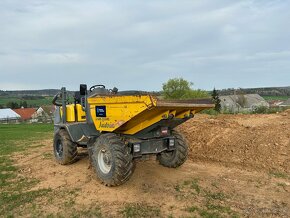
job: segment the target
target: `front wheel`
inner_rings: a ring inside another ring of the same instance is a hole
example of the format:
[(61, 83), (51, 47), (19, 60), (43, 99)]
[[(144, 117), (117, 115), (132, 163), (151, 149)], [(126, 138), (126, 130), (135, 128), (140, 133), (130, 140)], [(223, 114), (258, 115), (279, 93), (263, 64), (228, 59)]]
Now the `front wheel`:
[(157, 158), (160, 164), (166, 167), (172, 168), (176, 168), (180, 166), (186, 161), (188, 154), (188, 147), (187, 143), (184, 138), (181, 134), (173, 130), (171, 135), (175, 137), (175, 149), (174, 151), (164, 152), (160, 154), (157, 155)]
[(96, 141), (92, 147), (91, 159), (97, 176), (100, 181), (107, 186), (117, 186), (122, 184), (128, 180), (131, 176), (134, 170), (134, 166), (132, 158), (133, 158), (129, 147), (122, 141), (120, 137), (113, 133), (108, 133), (100, 136)]
[(55, 133), (54, 138), (53, 146), (54, 154), (56, 160), (59, 164), (63, 165), (67, 165), (72, 163), (76, 161), (77, 155), (77, 145), (73, 142), (71, 140), (69, 135), (67, 131), (63, 129), (61, 129)]

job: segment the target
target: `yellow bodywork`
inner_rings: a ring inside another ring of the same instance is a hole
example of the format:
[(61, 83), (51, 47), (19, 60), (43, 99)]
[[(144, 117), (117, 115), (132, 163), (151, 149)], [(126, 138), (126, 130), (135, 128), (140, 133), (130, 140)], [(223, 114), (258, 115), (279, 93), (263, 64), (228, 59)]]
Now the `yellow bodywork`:
[[(96, 129), (100, 131), (113, 132), (132, 135), (162, 120), (170, 117), (181, 118), (185, 118), (202, 110), (213, 107), (213, 105), (207, 104), (208, 105), (200, 104), (178, 103), (161, 101), (154, 97), (149, 95), (142, 95), (138, 96), (98, 96), (87, 99), (90, 106), (90, 110)], [(96, 106), (106, 106), (106, 117), (98, 117), (96, 113)]]
[[(193, 114), (205, 109), (211, 108), (214, 106), (210, 104), (196, 104), (185, 102), (171, 102), (161, 101), (154, 97), (149, 95), (134, 95), (130, 96), (108, 95), (106, 96), (98, 96), (90, 97), (87, 99), (91, 116), (96, 129), (101, 132), (113, 132), (132, 135), (164, 119), (173, 118), (178, 118), (180, 119), (189, 117)], [(73, 103), (72, 105), (67, 105), (67, 122), (76, 122), (85, 121), (85, 113), (83, 110), (81, 105), (77, 104), (76, 107)], [(99, 109), (101, 114), (97, 114)]]
[[(86, 114), (81, 105), (79, 104), (71, 104), (66, 106), (66, 121), (69, 122), (81, 122), (86, 121)], [(62, 106), (60, 111), (61, 115), (62, 117)]]
[[(148, 95), (149, 96), (112, 96), (98, 97), (88, 98), (88, 103), (90, 106), (90, 110), (93, 121), (97, 130), (102, 131), (112, 132), (116, 130), (128, 122), (134, 122), (134, 121), (138, 115), (145, 111), (149, 111), (153, 109), (156, 105), (156, 99)], [(106, 107), (106, 117), (98, 117), (96, 113), (96, 106), (102, 106)], [(134, 130), (128, 129), (121, 131), (122, 133), (129, 134), (133, 134), (137, 132), (139, 128), (135, 126)], [(148, 120), (147, 117), (143, 117), (142, 122), (144, 126), (151, 125), (153, 121)], [(161, 118), (158, 120), (155, 119), (155, 123), (156, 122), (163, 118)]]

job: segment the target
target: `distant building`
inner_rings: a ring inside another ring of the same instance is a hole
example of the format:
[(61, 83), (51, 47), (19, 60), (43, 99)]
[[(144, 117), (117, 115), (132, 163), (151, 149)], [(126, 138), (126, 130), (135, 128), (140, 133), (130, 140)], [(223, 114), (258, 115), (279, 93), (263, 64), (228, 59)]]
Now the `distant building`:
[(278, 100), (270, 100), (272, 101), (268, 101), (268, 102), (271, 108), (272, 107), (280, 107), (280, 105), (284, 103), (284, 101)]
[(11, 109), (9, 108), (5, 108), (7, 109), (0, 109), (0, 123), (18, 123), (21, 118), (20, 115), (15, 112)]
[(54, 116), (55, 106), (51, 105), (53, 106), (42, 106), (38, 108), (36, 112), (38, 121), (41, 122), (45, 122), (52, 123), (53, 121)]
[(260, 107), (265, 107), (269, 108), (269, 104), (264, 98), (257, 94), (246, 94), (244, 95), (234, 95), (224, 96), (220, 96), (222, 110), (224, 111), (235, 112), (248, 111), (252, 111)]
[(290, 107), (290, 98), (284, 102), (278, 105), (281, 107)]
[(13, 111), (20, 115), (21, 119), (21, 121), (36, 122), (37, 122), (36, 117), (37, 117), (36, 113), (36, 109), (34, 108), (20, 108), (18, 109), (13, 109)]

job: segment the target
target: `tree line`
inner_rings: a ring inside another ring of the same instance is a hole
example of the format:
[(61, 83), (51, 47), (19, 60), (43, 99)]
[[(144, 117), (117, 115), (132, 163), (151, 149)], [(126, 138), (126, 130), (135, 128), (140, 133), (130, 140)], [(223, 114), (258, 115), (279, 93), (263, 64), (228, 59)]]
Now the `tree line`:
[(26, 101), (20, 101), (19, 103), (17, 102), (9, 101), (11, 102), (7, 102), (6, 105), (0, 105), (1, 110), (3, 108), (7, 108), (16, 109), (24, 107), (22, 108), (28, 108), (29, 105), (28, 105)]
[(224, 89), (220, 90), (220, 95), (233, 95), (237, 93), (250, 94), (254, 93), (258, 94), (262, 96), (290, 96), (290, 87), (268, 87), (266, 88), (241, 88), (233, 89), (235, 88)]

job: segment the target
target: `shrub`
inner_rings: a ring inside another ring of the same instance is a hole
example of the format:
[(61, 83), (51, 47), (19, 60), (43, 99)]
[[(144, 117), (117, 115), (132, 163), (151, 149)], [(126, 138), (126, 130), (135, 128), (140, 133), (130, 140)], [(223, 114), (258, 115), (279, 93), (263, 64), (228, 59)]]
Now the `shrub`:
[(163, 85), (163, 95), (165, 99), (187, 99), (200, 98), (204, 98), (209, 97), (209, 95), (207, 91), (201, 90), (199, 89), (195, 90), (191, 88), (193, 85), (193, 83), (183, 79), (184, 78), (173, 78), (175, 79), (170, 79), (165, 83)]

